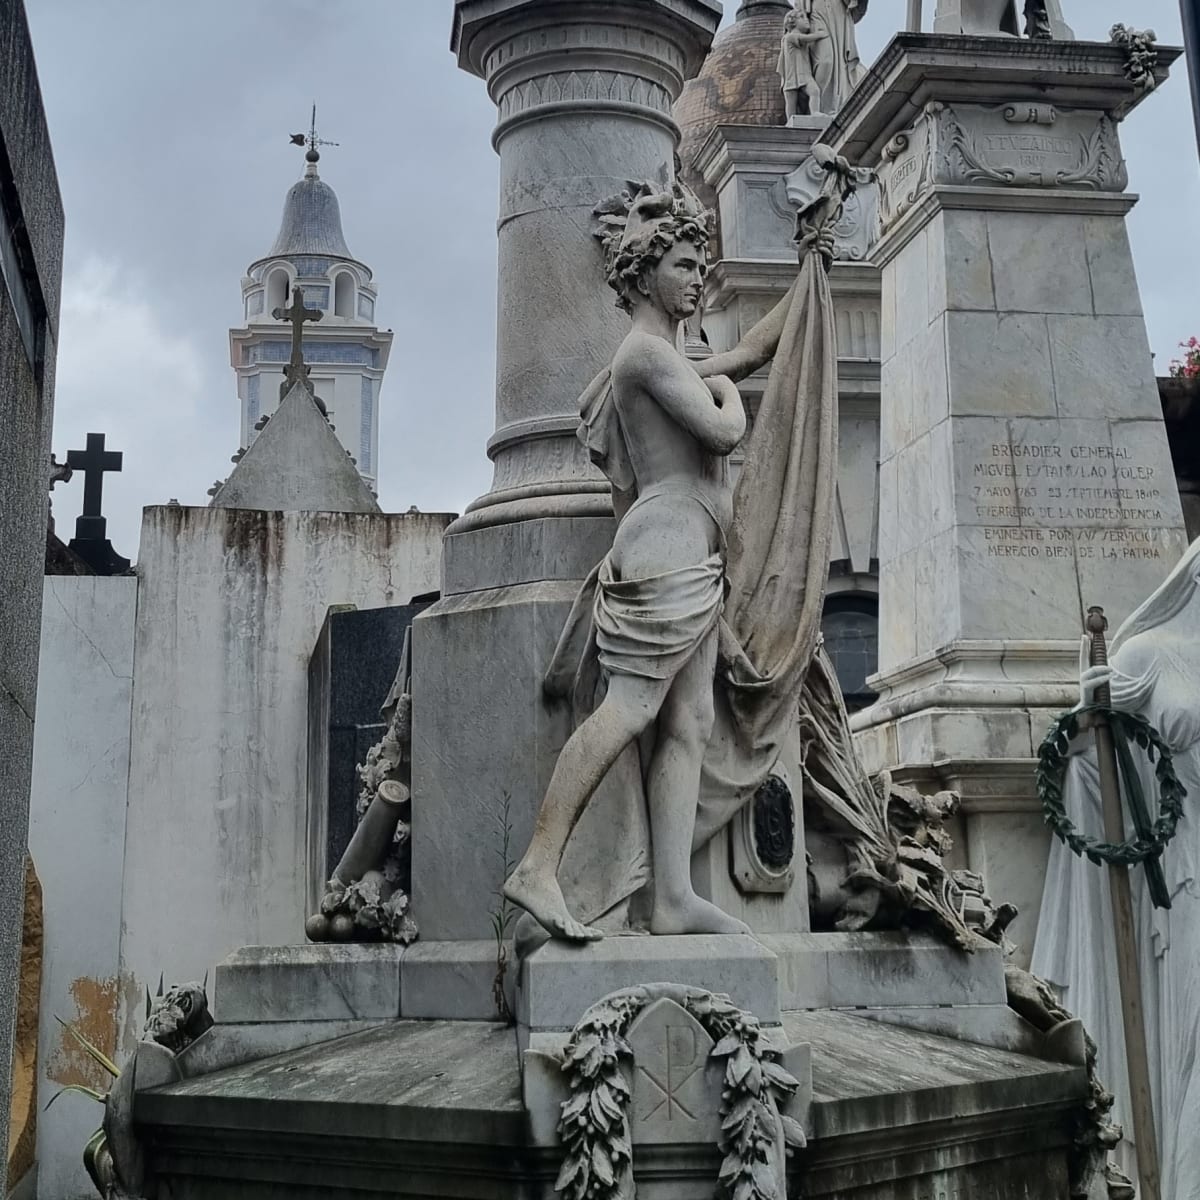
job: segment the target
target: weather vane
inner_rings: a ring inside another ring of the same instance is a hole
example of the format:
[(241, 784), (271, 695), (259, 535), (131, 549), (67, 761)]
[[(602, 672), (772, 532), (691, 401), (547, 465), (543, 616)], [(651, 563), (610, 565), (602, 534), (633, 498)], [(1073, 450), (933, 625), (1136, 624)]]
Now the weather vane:
[(317, 136), (316, 117), (317, 108), (315, 102), (312, 109), (310, 133), (298, 133), (290, 135), (290, 143), (295, 145), (308, 147), (306, 158), (314, 163), (319, 157), (319, 146), (339, 146), (337, 142), (321, 139)]

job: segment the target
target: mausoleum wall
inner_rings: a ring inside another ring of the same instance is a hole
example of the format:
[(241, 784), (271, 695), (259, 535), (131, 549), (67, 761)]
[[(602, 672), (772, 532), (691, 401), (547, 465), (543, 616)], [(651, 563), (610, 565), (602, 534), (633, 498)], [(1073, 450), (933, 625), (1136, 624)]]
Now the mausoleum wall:
[[(303, 940), (306, 888), (307, 664), (327, 612), (334, 604), (368, 608), (399, 604), (438, 587), (445, 514), (355, 514), (162, 507), (146, 509), (139, 559), (140, 591), (136, 631), (128, 821), (120, 969), (133, 999), (165, 973), (168, 980), (201, 979), (209, 967), (240, 946), (288, 944)], [(123, 1036), (136, 1034), (140, 1013), (137, 1003), (123, 1011)]]
[(110, 1056), (116, 1051), (118, 999), (123, 989), (118, 969), (133, 675), (134, 626), (138, 583), (137, 578), (51, 575), (44, 578), (41, 640), (28, 845), (42, 884), (44, 928), (38, 1069), (38, 1195), (46, 1200), (75, 1200), (95, 1194), (82, 1163), (82, 1149), (101, 1121), (101, 1109), (82, 1095), (66, 1096), (48, 1110), (48, 1102), (66, 1084), (82, 1084), (106, 1091), (111, 1082), (54, 1018), (60, 1016)]

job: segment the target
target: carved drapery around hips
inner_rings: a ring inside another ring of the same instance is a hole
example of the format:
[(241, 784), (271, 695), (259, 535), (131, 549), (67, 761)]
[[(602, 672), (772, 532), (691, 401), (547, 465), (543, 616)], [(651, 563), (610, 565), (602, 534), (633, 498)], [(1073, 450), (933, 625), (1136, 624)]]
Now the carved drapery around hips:
[(953, 106), (931, 101), (911, 129), (897, 135), (885, 146), (879, 168), (879, 234), (886, 233), (937, 185), (1047, 189), (1064, 188), (1116, 194), (1126, 190), (1128, 177), (1114, 120), (1102, 111), (1064, 109), (1033, 99), (996, 106)]

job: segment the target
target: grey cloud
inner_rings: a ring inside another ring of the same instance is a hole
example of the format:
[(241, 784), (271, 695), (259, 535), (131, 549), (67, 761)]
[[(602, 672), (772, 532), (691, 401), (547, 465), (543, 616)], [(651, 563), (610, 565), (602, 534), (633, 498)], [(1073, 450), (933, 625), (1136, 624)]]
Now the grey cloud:
[[(458, 71), (449, 50), (450, 0), (117, 0), (26, 0), (67, 214), (66, 289), (54, 446), (61, 453), (98, 429), (126, 454), (125, 472), (107, 486), (111, 534), (121, 553), (135, 555), (140, 508), (176, 496), (185, 504), (205, 503), (207, 486), (229, 471), (239, 429), (234, 377), (228, 363), (228, 328), (240, 321), (239, 280), (246, 267), (272, 245), (285, 192), (302, 171), (302, 156), (287, 135), (306, 127), (310, 104), (317, 100), (322, 135), (342, 144), (324, 153), (321, 174), (338, 192), (349, 247), (374, 269), (380, 288), (379, 320), (397, 334), (382, 399), (381, 502), (390, 509), (461, 510), (491, 479), (483, 445), (491, 431), (494, 366), (497, 161), (488, 142), (495, 117), (482, 83)], [(1167, 87), (1130, 118), (1122, 132), (1134, 187), (1144, 196), (1130, 223), (1153, 343), (1163, 367), (1178, 341), (1197, 331), (1193, 299), (1200, 258), (1192, 232), (1200, 190), (1183, 65)], [(1116, 19), (1155, 25), (1163, 42), (1180, 39), (1174, 0), (1066, 0), (1079, 35), (1103, 39)], [(864, 58), (873, 59), (901, 22), (901, 0), (877, 2), (860, 28)], [(54, 492), (61, 532), (78, 510), (81, 490), (73, 484)]]

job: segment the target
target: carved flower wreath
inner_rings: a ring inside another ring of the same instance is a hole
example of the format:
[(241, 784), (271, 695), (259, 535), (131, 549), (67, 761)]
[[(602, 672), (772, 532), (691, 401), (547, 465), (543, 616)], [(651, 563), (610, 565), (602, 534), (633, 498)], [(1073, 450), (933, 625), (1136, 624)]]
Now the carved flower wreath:
[(572, 1093), (562, 1106), (559, 1130), (566, 1154), (555, 1187), (570, 1200), (631, 1200), (636, 1195), (628, 1114), (631, 1092), (622, 1064), (633, 1057), (625, 1036), (636, 1016), (651, 1002), (664, 996), (676, 1001), (703, 1026), (716, 1043), (710, 1057), (726, 1061), (720, 1109), (722, 1131), (718, 1147), (724, 1156), (718, 1179), (718, 1194), (733, 1200), (786, 1200), (785, 1160), (790, 1148), (803, 1148), (807, 1142), (801, 1125), (779, 1111), (779, 1103), (795, 1093), (800, 1084), (779, 1064), (780, 1053), (766, 1042), (756, 1016), (738, 1009), (726, 996), (674, 985), (655, 984), (616, 992), (589, 1008), (572, 1032), (562, 1064)]

